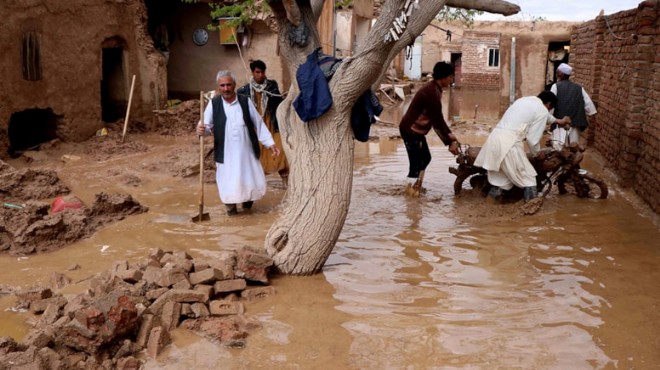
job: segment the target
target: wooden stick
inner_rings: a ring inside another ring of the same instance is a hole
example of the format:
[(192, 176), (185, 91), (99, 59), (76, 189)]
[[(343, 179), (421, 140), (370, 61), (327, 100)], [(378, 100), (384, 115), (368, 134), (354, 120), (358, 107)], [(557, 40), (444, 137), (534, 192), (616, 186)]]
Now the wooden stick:
[(127, 126), (130, 115), (130, 110), (132, 101), (135, 82), (136, 75), (133, 75), (132, 78), (131, 88), (130, 91), (128, 104), (126, 113), (125, 118), (123, 130), (122, 134), (122, 138), (121, 142), (123, 143), (124, 142), (124, 138), (127, 130)]
[[(200, 222), (203, 218), (204, 198), (204, 135), (199, 136), (200, 154), (200, 191), (199, 212)], [(204, 119), (204, 100), (203, 91), (200, 91), (200, 119), (203, 125)]]

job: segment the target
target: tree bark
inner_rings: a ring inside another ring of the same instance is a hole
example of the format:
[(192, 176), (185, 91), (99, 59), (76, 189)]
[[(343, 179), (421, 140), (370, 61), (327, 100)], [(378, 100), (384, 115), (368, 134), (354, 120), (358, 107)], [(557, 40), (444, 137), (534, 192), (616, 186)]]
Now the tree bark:
[(308, 122), (302, 122), (292, 105), (299, 92), (296, 74), (299, 65), (320, 45), (316, 26), (318, 3), (313, 4), (308, 0), (268, 0), (279, 25), (279, 41), (282, 59), (289, 70), (292, 81), (287, 97), (280, 106), (277, 113), (284, 149), (290, 163), (289, 185), (284, 199), (281, 213), (266, 235), (265, 247), (280, 273), (295, 275), (309, 275), (320, 271), (331, 252), (340, 234), (349, 209), (352, 186), (354, 145), (350, 121), (351, 110), (357, 100), (379, 77), (388, 63), (407, 45), (411, 44), (441, 10), (446, 1), (420, 1), (406, 19), (405, 27), (395, 40), (386, 41), (386, 35), (390, 34), (394, 19), (401, 16), (406, 0), (393, 0), (385, 2), (378, 20), (353, 57), (345, 58), (329, 83), (334, 105), (321, 118)]
[(501, 14), (507, 16), (518, 13), (520, 9), (518, 5), (499, 0), (447, 0), (446, 5), (451, 7), (484, 11), (491, 13)]

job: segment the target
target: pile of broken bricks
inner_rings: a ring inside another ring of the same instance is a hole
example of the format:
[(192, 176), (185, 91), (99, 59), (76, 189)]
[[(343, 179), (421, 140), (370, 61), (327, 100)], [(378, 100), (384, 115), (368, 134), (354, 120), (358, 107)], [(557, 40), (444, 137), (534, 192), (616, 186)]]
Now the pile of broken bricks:
[(17, 299), (16, 308), (29, 310), (37, 315), (34, 327), (20, 344), (9, 337), (0, 337), (0, 370), (25, 366), (37, 369), (140, 369), (142, 352), (154, 359), (169, 342), (169, 332), (178, 327), (186, 328), (225, 346), (244, 348), (249, 331), (260, 327), (260, 322), (244, 315), (244, 303), (275, 294), (274, 287), (268, 285), (268, 274), (273, 262), (262, 250), (244, 246), (236, 251), (227, 251), (219, 258), (193, 258), (185, 252), (164, 252), (159, 249), (152, 250), (147, 260), (139, 263), (123, 261), (114, 262), (111, 270), (96, 275), (90, 279), (89, 289), (84, 293), (71, 297), (55, 294), (48, 287), (14, 292)]

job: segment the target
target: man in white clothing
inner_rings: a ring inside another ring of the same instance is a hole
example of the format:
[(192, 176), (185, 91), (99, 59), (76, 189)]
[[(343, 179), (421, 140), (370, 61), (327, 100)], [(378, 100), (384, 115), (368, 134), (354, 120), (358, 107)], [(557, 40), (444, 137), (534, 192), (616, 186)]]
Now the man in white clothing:
[(250, 209), (255, 201), (264, 196), (266, 192), (266, 179), (259, 160), (260, 152), (259, 143), (271, 151), (273, 156), (278, 156), (280, 152), (257, 110), (249, 98), (238, 96), (235, 91), (236, 81), (232, 73), (226, 70), (218, 72), (216, 78), (218, 89), (215, 96), (207, 106), (204, 113), (203, 122), (198, 123), (197, 130), (198, 136), (213, 132), (214, 138), (214, 157), (216, 164), (216, 180), (221, 201), (226, 205), (228, 216), (237, 214), (237, 204), (241, 203), (244, 210)]
[(560, 150), (564, 145), (567, 136), (570, 143), (579, 144), (580, 133), (586, 129), (588, 125), (587, 116), (591, 117), (591, 119), (599, 129), (600, 125), (596, 117), (597, 110), (593, 102), (590, 97), (582, 86), (569, 80), (573, 70), (571, 66), (563, 62), (557, 67), (556, 74), (558, 81), (552, 85), (551, 90), (557, 97), (557, 102), (554, 113), (554, 117), (560, 117), (569, 116), (572, 121), (571, 127), (566, 127), (566, 130), (570, 129), (568, 133), (555, 125), (551, 126), (552, 134), (552, 145), (554, 150)]
[(536, 197), (536, 172), (526, 155), (523, 142), (526, 140), (532, 154), (536, 155), (540, 149), (540, 141), (547, 124), (556, 123), (563, 126), (571, 123), (569, 118), (557, 119), (548, 112), (555, 106), (557, 100), (555, 95), (548, 91), (543, 91), (537, 96), (529, 96), (518, 99), (509, 107), (497, 125), (490, 134), (476, 159), (474, 164), (487, 170), (488, 181), (492, 186), (488, 196), (498, 200), (502, 197), (502, 190), (510, 190), (514, 185), (524, 190), (524, 197), (526, 201)]

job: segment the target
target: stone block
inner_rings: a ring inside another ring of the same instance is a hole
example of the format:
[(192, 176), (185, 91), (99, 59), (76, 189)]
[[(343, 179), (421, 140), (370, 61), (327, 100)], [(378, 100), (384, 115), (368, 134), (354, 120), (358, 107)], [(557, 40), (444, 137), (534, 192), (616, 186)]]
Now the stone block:
[(52, 325), (54, 323), (60, 318), (60, 306), (56, 304), (52, 303), (53, 304), (49, 304), (38, 322), (38, 326), (41, 327)]
[(124, 281), (131, 283), (135, 283), (141, 280), (143, 276), (143, 275), (142, 271), (136, 268), (133, 268), (124, 270), (116, 271), (115, 270), (115, 275), (122, 279)]
[(209, 302), (209, 310), (210, 314), (214, 316), (218, 316), (235, 315), (244, 313), (244, 305), (240, 302), (235, 302), (223, 300), (216, 300)]
[(153, 260), (157, 260), (160, 261), (160, 259), (164, 256), (165, 252), (162, 249), (158, 248), (155, 248), (151, 249), (149, 254), (149, 258)]
[(214, 285), (214, 290), (216, 294), (233, 292), (236, 291), (240, 291), (244, 290), (247, 286), (246, 279), (232, 279), (230, 280), (225, 280), (217, 281)]
[(44, 299), (36, 300), (31, 302), (29, 308), (31, 312), (36, 314), (40, 314), (46, 310), (49, 305), (55, 305), (59, 308), (65, 307), (68, 302), (66, 298), (62, 296), (57, 296), (59, 297), (55, 297)]
[(184, 279), (176, 283), (172, 286), (172, 289), (177, 289), (188, 290), (192, 288), (192, 285), (187, 278)]
[(169, 333), (164, 327), (160, 326), (156, 326), (150, 331), (149, 338), (147, 344), (146, 352), (148, 356), (155, 359), (165, 346), (169, 344), (170, 340)]
[(170, 290), (169, 288), (159, 288), (151, 290), (150, 290), (145, 293), (145, 297), (150, 300), (155, 300), (161, 296), (163, 294)]
[(175, 329), (178, 325), (181, 314), (181, 303), (176, 302), (172, 301), (167, 301), (164, 305), (162, 309), (161, 318), (161, 325), (167, 330), (171, 330)]
[(241, 297), (249, 302), (253, 301), (257, 299), (265, 298), (275, 294), (275, 288), (271, 286), (264, 287), (257, 287), (246, 289), (241, 292)]
[(157, 300), (153, 302), (149, 309), (153, 314), (160, 314), (163, 306), (166, 302), (171, 301), (181, 303), (192, 303), (199, 302), (204, 303), (208, 301), (207, 295), (202, 292), (194, 290), (183, 290), (173, 289), (160, 296)]
[(194, 285), (194, 290), (198, 291), (203, 293), (208, 297), (207, 300), (208, 301), (214, 293), (213, 286), (204, 284)]
[(215, 268), (207, 268), (209, 269), (202, 270), (198, 272), (194, 272), (189, 275), (190, 283), (194, 285), (208, 283), (214, 283), (215, 281), (224, 279), (225, 277), (224, 273), (220, 270)]
[(247, 246), (239, 249), (237, 259), (237, 270), (241, 271), (246, 279), (266, 283), (268, 283), (268, 272), (274, 261), (263, 251)]
[(143, 314), (140, 325), (135, 341), (137, 345), (143, 348), (146, 347), (150, 332), (155, 327), (160, 325), (160, 317), (152, 314)]
[(210, 315), (208, 308), (205, 304), (201, 303), (194, 303), (190, 305), (190, 308), (195, 318), (197, 318), (206, 317)]
[(20, 308), (28, 308), (33, 301), (45, 299), (53, 297), (52, 290), (49, 288), (40, 288), (38, 289), (34, 289), (19, 291), (14, 293), (17, 299), (17, 306)]

